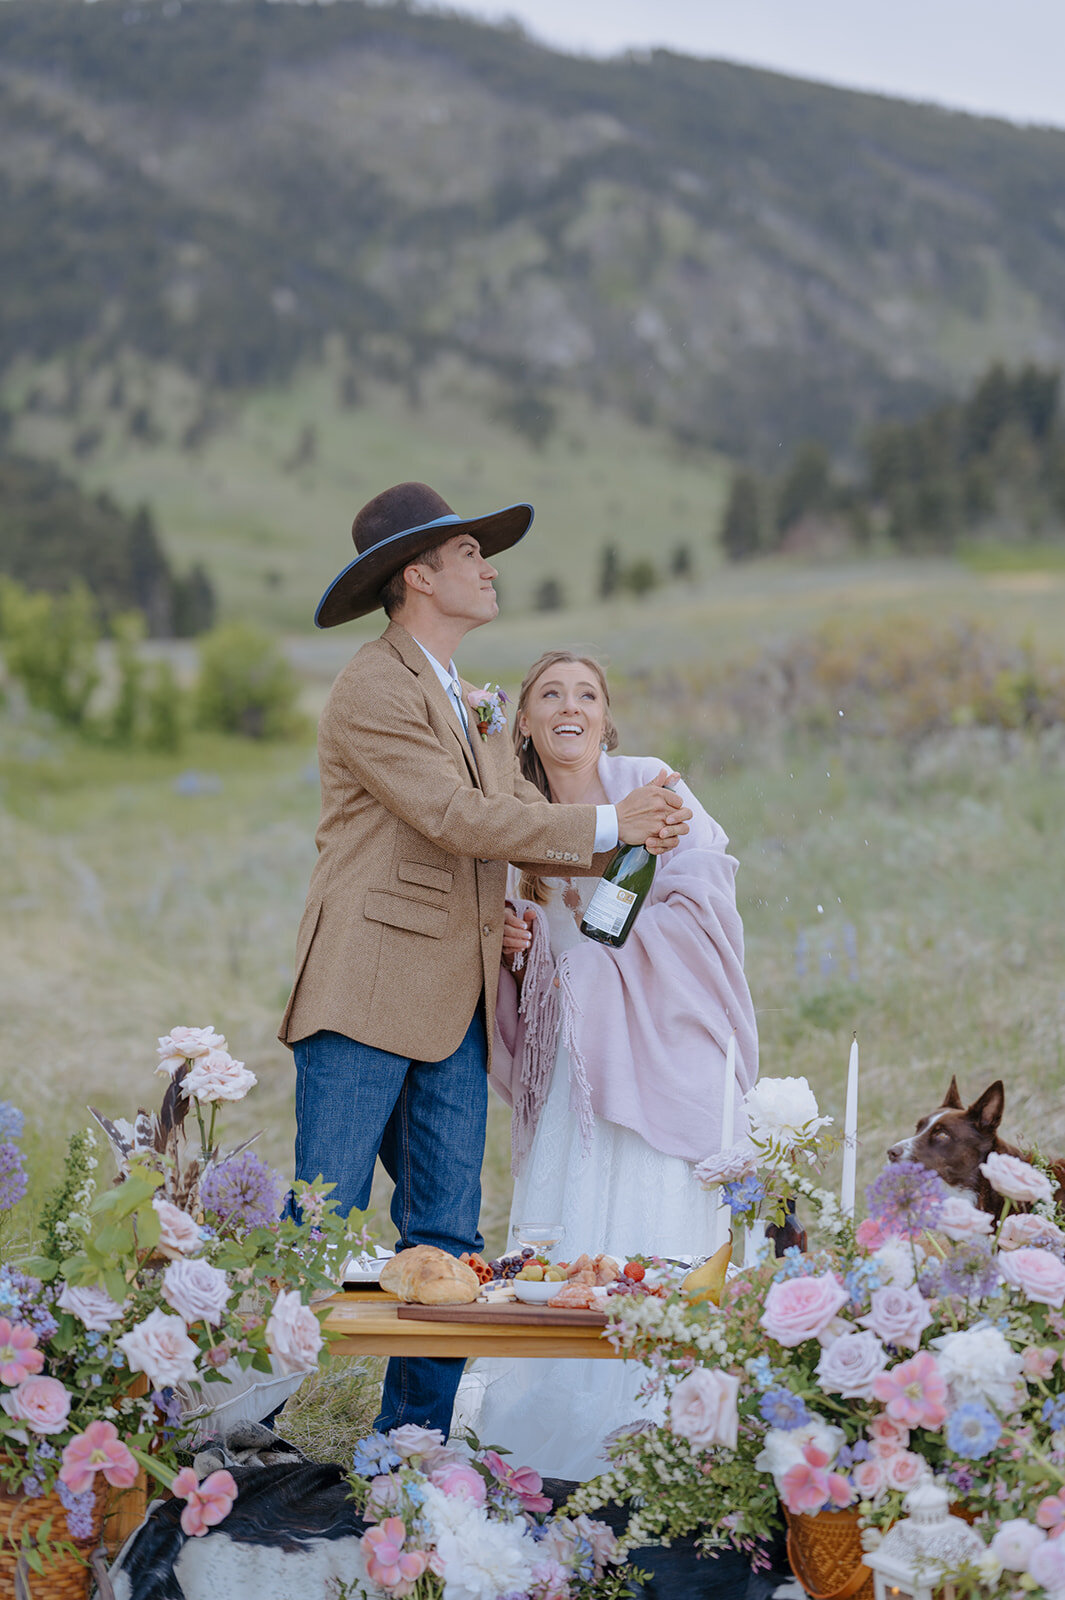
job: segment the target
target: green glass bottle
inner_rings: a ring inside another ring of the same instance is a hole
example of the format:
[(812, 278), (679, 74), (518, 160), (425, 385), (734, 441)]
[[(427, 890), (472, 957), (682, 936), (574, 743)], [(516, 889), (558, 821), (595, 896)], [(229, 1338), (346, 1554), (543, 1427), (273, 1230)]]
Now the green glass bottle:
[[(658, 858), (641, 845), (620, 844), (585, 910), (579, 931), (588, 938), (618, 948), (624, 944), (652, 884)], [(675, 788), (675, 781), (663, 787)]]

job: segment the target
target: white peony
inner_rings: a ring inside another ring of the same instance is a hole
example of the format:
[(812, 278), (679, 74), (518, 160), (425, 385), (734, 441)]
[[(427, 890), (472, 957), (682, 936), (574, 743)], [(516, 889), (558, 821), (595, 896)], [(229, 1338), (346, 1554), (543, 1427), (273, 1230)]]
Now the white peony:
[(533, 1567), (539, 1558), (537, 1546), (522, 1519), (491, 1519), (479, 1508), (473, 1507), (474, 1514), (455, 1527), (442, 1529), (436, 1544), (436, 1551), (444, 1566), (444, 1600), (499, 1600), (500, 1596), (526, 1594), (531, 1586)]
[(877, 1265), (879, 1280), (882, 1287), (910, 1288), (916, 1282), (915, 1261), (919, 1272), (927, 1254), (918, 1243), (903, 1243), (895, 1238), (887, 1242), (873, 1253), (873, 1259)]
[(1023, 1359), (1010, 1345), (1000, 1330), (987, 1323), (939, 1336), (930, 1342), (938, 1351), (941, 1371), (948, 1383), (953, 1406), (971, 1399), (983, 1399), (1001, 1415), (1010, 1416), (1024, 1392)]
[(769, 1473), (779, 1488), (784, 1476), (790, 1468), (804, 1460), (803, 1449), (807, 1443), (812, 1443), (826, 1454), (830, 1462), (834, 1460), (845, 1441), (845, 1435), (842, 1429), (816, 1418), (800, 1428), (790, 1430), (770, 1429), (766, 1433), (763, 1448), (755, 1461), (756, 1468)]
[(820, 1116), (816, 1099), (805, 1077), (761, 1078), (744, 1096), (744, 1105), (749, 1119), (752, 1136), (758, 1141), (788, 1148), (807, 1141), (821, 1128), (832, 1123), (833, 1118)]

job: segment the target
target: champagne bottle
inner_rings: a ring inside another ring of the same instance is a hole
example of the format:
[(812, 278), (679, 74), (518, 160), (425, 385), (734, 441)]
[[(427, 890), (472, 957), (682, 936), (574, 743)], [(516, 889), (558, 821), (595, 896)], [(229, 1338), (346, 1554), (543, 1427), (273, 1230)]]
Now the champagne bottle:
[[(658, 858), (641, 845), (620, 844), (585, 910), (579, 931), (588, 938), (618, 948), (624, 944), (652, 884)], [(662, 787), (673, 789), (678, 780), (674, 778)]]

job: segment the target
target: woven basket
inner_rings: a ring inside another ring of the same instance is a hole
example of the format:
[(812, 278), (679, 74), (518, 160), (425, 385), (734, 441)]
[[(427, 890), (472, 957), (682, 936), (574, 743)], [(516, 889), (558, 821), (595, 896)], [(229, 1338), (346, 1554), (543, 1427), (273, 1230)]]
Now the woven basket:
[(787, 1547), (789, 1562), (796, 1577), (812, 1600), (873, 1600), (874, 1589), (872, 1572), (864, 1565), (858, 1514), (856, 1507), (832, 1511), (822, 1511), (814, 1515), (785, 1513), (787, 1524)]
[(93, 1513), (93, 1533), (88, 1539), (71, 1539), (67, 1531), (64, 1506), (55, 1492), (35, 1498), (0, 1491), (0, 1594), (5, 1600), (16, 1594), (16, 1570), (25, 1532), (34, 1542), (43, 1523), (52, 1518), (49, 1542), (69, 1544), (78, 1552), (78, 1557), (66, 1551), (45, 1558), (43, 1573), (29, 1572), (27, 1580), (33, 1600), (86, 1600), (92, 1575), (87, 1561), (98, 1544), (104, 1513), (104, 1496), (97, 1491)]

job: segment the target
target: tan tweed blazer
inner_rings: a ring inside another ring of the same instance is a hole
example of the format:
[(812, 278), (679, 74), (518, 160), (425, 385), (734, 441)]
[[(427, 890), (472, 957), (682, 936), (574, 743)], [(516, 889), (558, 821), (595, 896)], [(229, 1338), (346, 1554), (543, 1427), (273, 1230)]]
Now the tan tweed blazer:
[(552, 805), (519, 774), (508, 729), (482, 740), (471, 718), (472, 745), (427, 658), (405, 629), (393, 621), (380, 639), (364, 645), (336, 680), (320, 719), (318, 744), (322, 797), (317, 856), (297, 941), (295, 981), (278, 1037), (289, 1045), (322, 1029), (338, 1032), (365, 1044), (417, 1060), (440, 1061), (458, 1049), (484, 991), (491, 1051), (508, 860), (547, 870), (564, 862), (569, 873), (601, 871), (608, 857), (593, 858), (595, 807)]

